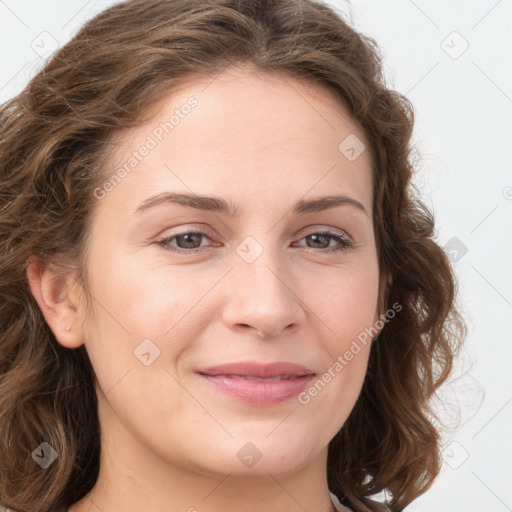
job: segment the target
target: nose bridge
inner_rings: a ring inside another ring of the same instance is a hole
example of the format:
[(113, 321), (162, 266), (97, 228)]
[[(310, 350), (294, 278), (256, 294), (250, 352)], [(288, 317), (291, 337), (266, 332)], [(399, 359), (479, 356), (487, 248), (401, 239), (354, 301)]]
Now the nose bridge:
[(285, 291), (286, 287), (283, 282), (286, 278), (282, 271), (283, 266), (282, 261), (282, 254), (279, 254), (279, 249), (270, 244), (271, 236), (263, 237), (259, 235), (258, 239), (252, 236), (248, 236), (236, 249), (238, 257), (235, 265), (235, 269), (239, 282), (246, 285), (250, 294), (264, 294), (261, 298), (265, 298), (267, 304), (276, 301), (286, 300), (288, 293)]
[(232, 277), (233, 294), (229, 302), (227, 320), (232, 324), (239, 324), (248, 325), (269, 336), (277, 334), (291, 324), (295, 324), (301, 320), (301, 309), (298, 298), (294, 292), (289, 271), (282, 271), (285, 267), (283, 255), (278, 247), (270, 242), (272, 235), (264, 236), (247, 236), (236, 249), (236, 255)]

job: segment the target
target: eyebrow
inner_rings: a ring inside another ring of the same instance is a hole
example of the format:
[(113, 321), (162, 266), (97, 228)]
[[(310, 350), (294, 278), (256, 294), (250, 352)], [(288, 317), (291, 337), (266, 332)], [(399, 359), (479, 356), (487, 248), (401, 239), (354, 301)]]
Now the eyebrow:
[[(136, 209), (136, 214), (161, 204), (172, 203), (200, 210), (227, 214), (232, 217), (238, 217), (241, 213), (238, 207), (233, 203), (222, 198), (195, 195), (180, 193), (162, 193), (147, 199)], [(362, 212), (368, 217), (368, 214), (364, 206), (358, 201), (346, 195), (330, 195), (306, 200), (302, 199), (295, 204), (293, 210), (293, 214), (303, 214), (317, 212), (340, 206), (351, 206)]]

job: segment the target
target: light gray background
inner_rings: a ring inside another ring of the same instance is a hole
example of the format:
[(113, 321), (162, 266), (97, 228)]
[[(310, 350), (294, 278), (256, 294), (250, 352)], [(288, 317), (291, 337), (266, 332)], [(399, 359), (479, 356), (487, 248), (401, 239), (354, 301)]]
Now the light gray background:
[[(512, 0), (455, 1), (431, 0), (353, 0), (351, 4), (338, 0), (330, 0), (330, 4), (347, 15), (358, 30), (375, 38), (383, 51), (386, 72), (392, 87), (405, 94), (414, 104), (416, 115), (414, 140), (419, 153), (417, 182), (427, 203), (435, 213), (438, 241), (451, 254), (459, 281), (459, 298), (470, 329), (466, 349), (456, 368), (459, 377), (441, 391), (438, 409), (448, 428), (443, 433), (445, 463), (441, 474), (429, 491), (407, 508), (407, 512), (499, 512), (512, 511), (512, 439), (510, 435), (512, 420), (511, 332), (512, 328), (512, 184), (511, 160), (512, 134), (512, 45), (507, 35), (512, 33)], [(44, 57), (58, 45), (64, 45), (81, 25), (94, 14), (117, 2), (105, 0), (0, 0), (0, 103), (18, 93), (44, 63)], [(459, 403), (460, 415), (453, 407)]]

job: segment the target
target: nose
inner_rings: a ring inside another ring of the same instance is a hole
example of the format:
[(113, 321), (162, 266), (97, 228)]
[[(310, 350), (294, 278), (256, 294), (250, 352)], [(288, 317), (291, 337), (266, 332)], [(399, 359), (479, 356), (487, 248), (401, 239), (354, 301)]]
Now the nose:
[(297, 284), (293, 279), (290, 270), (282, 256), (265, 248), (260, 256), (251, 262), (235, 254), (234, 261), (234, 267), (230, 274), (230, 280), (226, 285), (228, 290), (223, 311), (223, 321), (229, 328), (240, 332), (252, 330), (263, 338), (269, 338), (281, 335), (286, 331), (288, 335), (302, 326), (306, 317), (303, 307), (303, 302), (295, 290)]

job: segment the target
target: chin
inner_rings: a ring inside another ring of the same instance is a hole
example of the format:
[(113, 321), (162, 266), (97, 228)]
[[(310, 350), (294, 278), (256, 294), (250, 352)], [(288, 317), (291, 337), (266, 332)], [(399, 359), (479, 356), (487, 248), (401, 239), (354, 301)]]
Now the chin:
[(275, 432), (269, 435), (269, 429), (262, 429), (261, 435), (249, 435), (245, 436), (241, 433), (233, 438), (223, 443), (212, 440), (212, 445), (216, 446), (215, 450), (209, 449), (207, 453), (207, 459), (196, 460), (204, 469), (206, 473), (225, 476), (227, 474), (242, 476), (260, 477), (265, 480), (270, 472), (274, 477), (278, 475), (282, 478), (293, 475), (300, 471), (314, 460), (322, 450), (318, 445), (310, 446), (312, 435), (279, 435)]

